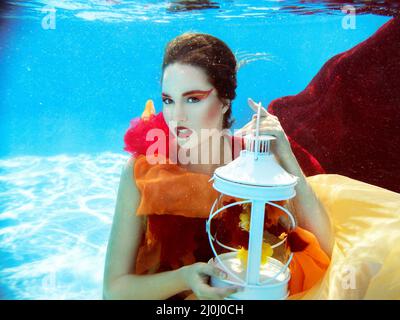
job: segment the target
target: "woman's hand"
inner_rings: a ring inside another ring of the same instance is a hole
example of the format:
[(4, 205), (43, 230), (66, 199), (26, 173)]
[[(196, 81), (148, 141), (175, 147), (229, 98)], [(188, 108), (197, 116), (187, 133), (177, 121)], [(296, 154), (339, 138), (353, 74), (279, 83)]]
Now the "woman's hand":
[[(260, 134), (266, 134), (275, 136), (277, 138), (271, 144), (271, 150), (280, 160), (285, 159), (293, 155), (290, 144), (284, 131), (277, 117), (267, 112), (265, 108), (261, 106), (260, 115), (260, 119), (259, 130)], [(255, 113), (250, 121), (237, 132), (234, 134), (238, 134), (242, 135), (251, 133), (255, 134), (256, 130), (257, 116), (258, 106), (250, 97), (248, 100), (248, 104)]]
[(221, 300), (228, 296), (237, 292), (242, 288), (239, 286), (232, 286), (221, 288), (213, 287), (208, 284), (208, 280), (210, 276), (218, 277), (223, 279), (227, 276), (226, 272), (214, 267), (207, 263), (202, 262), (198, 262), (191, 265), (188, 265), (181, 268), (183, 280), (186, 283), (187, 287), (191, 289), (198, 299), (215, 300)]
[[(261, 108), (260, 129), (260, 133), (276, 136), (276, 140), (271, 145), (272, 151), (275, 155), (284, 169), (288, 172), (298, 177), (299, 179), (296, 185), (296, 197), (289, 200), (289, 204), (291, 211), (295, 213), (299, 226), (308, 230), (316, 236), (323, 250), (330, 256), (333, 248), (334, 239), (332, 225), (330, 218), (323, 205), (318, 198), (308, 182), (297, 160), (292, 151), (286, 135), (283, 130), (277, 117), (269, 113), (263, 108)], [(255, 133), (256, 125), (257, 115), (253, 115), (253, 119), (242, 128), (239, 132), (251, 133)], [(259, 107), (252, 99), (248, 99), (249, 106), (257, 113)]]

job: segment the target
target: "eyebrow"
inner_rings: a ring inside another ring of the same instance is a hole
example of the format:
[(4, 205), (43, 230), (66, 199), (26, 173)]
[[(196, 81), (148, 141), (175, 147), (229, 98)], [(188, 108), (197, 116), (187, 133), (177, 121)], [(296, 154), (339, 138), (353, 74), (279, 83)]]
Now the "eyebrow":
[[(196, 94), (206, 95), (206, 97), (212, 92), (213, 88), (212, 88), (208, 90), (193, 90), (183, 93), (182, 96), (186, 96)], [(162, 93), (162, 96), (167, 97), (171, 97), (171, 96), (165, 93)]]

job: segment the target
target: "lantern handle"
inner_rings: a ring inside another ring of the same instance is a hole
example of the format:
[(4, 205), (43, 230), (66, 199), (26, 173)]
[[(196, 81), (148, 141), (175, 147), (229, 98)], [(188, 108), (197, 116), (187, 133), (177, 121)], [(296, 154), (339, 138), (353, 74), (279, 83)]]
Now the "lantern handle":
[(256, 133), (255, 146), (254, 159), (256, 160), (258, 159), (259, 147), (259, 128), (260, 122), (261, 106), (261, 102), (259, 102), (258, 105), (257, 113), (256, 128)]

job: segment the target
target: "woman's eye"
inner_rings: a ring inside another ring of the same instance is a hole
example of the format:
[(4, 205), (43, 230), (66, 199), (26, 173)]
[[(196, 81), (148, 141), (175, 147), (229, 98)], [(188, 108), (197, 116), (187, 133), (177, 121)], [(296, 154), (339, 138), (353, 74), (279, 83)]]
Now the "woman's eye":
[(162, 100), (164, 104), (171, 104), (172, 103), (172, 99), (168, 98), (163, 98)]
[(189, 97), (188, 100), (188, 102), (193, 103), (195, 103), (200, 101), (200, 99), (196, 97)]

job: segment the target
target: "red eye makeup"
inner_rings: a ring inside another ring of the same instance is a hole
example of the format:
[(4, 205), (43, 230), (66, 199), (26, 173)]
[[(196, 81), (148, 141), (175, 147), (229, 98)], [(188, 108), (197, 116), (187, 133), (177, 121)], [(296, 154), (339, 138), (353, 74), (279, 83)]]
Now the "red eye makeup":
[(210, 88), (212, 89), (206, 91), (200, 90), (195, 90), (187, 92), (183, 94), (184, 97), (188, 96), (198, 98), (196, 99), (202, 100), (207, 98), (213, 90), (213, 88)]
[[(214, 89), (215, 88), (212, 88), (208, 90), (194, 90), (186, 92), (181, 96), (185, 97), (190, 96), (190, 97), (194, 97), (200, 100), (206, 99), (211, 93)], [(171, 98), (170, 95), (166, 94), (167, 93), (162, 93), (162, 98)]]

